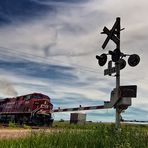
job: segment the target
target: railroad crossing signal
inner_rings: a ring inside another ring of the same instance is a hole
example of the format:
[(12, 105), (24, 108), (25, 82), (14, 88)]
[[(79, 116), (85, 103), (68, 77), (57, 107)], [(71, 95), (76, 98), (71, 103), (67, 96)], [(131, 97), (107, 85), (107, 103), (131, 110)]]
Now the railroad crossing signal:
[[(107, 61), (107, 55), (111, 55), (111, 59), (108, 63), (108, 68), (104, 70), (104, 75), (108, 75), (111, 76), (113, 72), (114, 73), (117, 73), (115, 74), (116, 78), (116, 87), (111, 93), (111, 100), (107, 102), (105, 102), (104, 106), (107, 107), (114, 107), (116, 110), (116, 127), (118, 128), (120, 125), (120, 115), (122, 111), (123, 110), (129, 108), (127, 107), (131, 105), (131, 99), (132, 97), (136, 97), (137, 91), (137, 86), (120, 86), (120, 70), (126, 67), (126, 62), (123, 58), (127, 56), (129, 56), (128, 63), (129, 65), (133, 67), (139, 64), (140, 60), (140, 58), (138, 55), (134, 54), (130, 55), (125, 54), (120, 51), (120, 31), (124, 29), (121, 29), (120, 26), (120, 18), (118, 17), (115, 22), (111, 30), (110, 30), (106, 27), (103, 28), (103, 32), (100, 34), (106, 34), (107, 36), (102, 46), (102, 47), (104, 50), (107, 44), (108, 44), (109, 40), (111, 40), (116, 44), (116, 48), (112, 51), (110, 51), (106, 54), (104, 53), (100, 56), (97, 55), (96, 57), (100, 66), (104, 66)], [(113, 67), (112, 68), (112, 64), (114, 61), (115, 66)]]
[[(107, 29), (107, 27), (104, 27), (102, 34), (107, 34), (108, 36), (102, 46), (103, 50), (105, 48), (110, 39), (113, 40), (116, 45), (116, 49), (113, 51), (109, 51), (109, 53), (107, 54), (104, 53), (100, 55), (101, 56), (96, 55), (96, 59), (98, 60), (98, 64), (101, 66), (103, 66), (106, 64), (107, 60), (107, 55), (112, 55), (111, 56), (111, 59), (113, 59), (108, 62), (108, 69), (105, 69), (104, 71), (104, 75), (111, 75), (112, 73), (116, 73), (116, 86), (111, 92), (111, 94), (110, 101), (106, 101), (105, 100), (104, 105), (95, 106), (91, 106), (83, 107), (80, 105), (79, 107), (71, 108), (59, 109), (61, 108), (55, 109), (54, 108), (53, 112), (58, 112), (77, 111), (85, 110), (102, 109), (115, 108), (116, 110), (116, 127), (118, 128), (120, 127), (121, 115), (120, 115), (122, 111), (128, 108), (131, 104), (131, 98), (132, 98), (136, 97), (137, 93), (137, 87), (136, 85), (120, 86), (120, 70), (121, 70), (126, 67), (126, 62), (123, 58), (127, 56), (129, 56), (128, 62), (130, 66), (134, 67), (135, 66), (140, 62), (140, 57), (137, 55), (136, 54), (130, 55), (125, 54), (120, 51), (120, 31), (123, 29), (120, 29), (120, 18), (117, 18), (115, 23), (111, 30)], [(112, 68), (112, 64), (114, 61), (115, 66), (113, 67)]]

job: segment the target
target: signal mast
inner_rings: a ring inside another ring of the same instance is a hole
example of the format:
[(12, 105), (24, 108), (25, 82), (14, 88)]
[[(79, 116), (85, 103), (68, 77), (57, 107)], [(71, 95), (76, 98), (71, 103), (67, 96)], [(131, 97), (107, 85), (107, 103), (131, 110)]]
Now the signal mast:
[[(120, 86), (120, 70), (121, 70), (126, 67), (126, 62), (123, 58), (128, 56), (128, 64), (132, 67), (133, 67), (139, 64), (140, 60), (140, 57), (136, 54), (129, 55), (122, 52), (121, 53), (120, 46), (120, 31), (121, 31), (125, 28), (121, 29), (120, 20), (120, 19), (121, 18), (117, 17), (115, 22), (111, 30), (110, 30), (106, 27), (103, 28), (103, 32), (100, 33), (108, 35), (102, 46), (102, 47), (104, 50), (107, 44), (108, 44), (109, 40), (111, 40), (116, 44), (116, 48), (112, 51), (110, 51), (106, 54), (104, 53), (99, 56), (97, 54), (96, 57), (100, 66), (104, 66), (106, 64), (108, 55), (111, 55), (111, 59), (108, 63), (108, 69), (105, 69), (104, 71), (104, 75), (108, 75), (110, 76), (114, 73), (115, 73), (116, 81), (116, 86), (111, 93), (111, 101), (109, 102), (105, 102), (104, 106), (107, 107), (111, 106), (115, 108), (116, 110), (116, 119), (115, 123), (117, 128), (121, 127), (120, 126), (121, 115), (120, 115), (122, 111), (128, 108), (131, 104), (131, 99), (132, 97), (136, 97), (137, 93), (137, 87), (136, 85)], [(115, 66), (113, 67), (112, 68), (112, 64), (113, 62)]]

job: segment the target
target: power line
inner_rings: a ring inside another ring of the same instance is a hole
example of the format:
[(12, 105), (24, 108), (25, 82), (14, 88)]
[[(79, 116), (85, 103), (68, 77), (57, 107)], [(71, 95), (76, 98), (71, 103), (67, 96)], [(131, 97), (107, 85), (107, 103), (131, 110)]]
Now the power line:
[[(49, 62), (48, 60), (43, 57), (38, 55), (34, 55), (30, 53), (23, 52), (21, 51), (22, 52), (19, 51), (19, 56), (20, 56), (22, 57), (18, 57), (25, 60), (34, 61), (35, 63), (34, 58), (35, 57), (39, 58), (37, 59), (39, 60), (35, 62), (39, 62), (38, 61), (43, 63), (45, 62)], [(14, 57), (16, 55), (18, 54), (18, 51), (16, 49), (8, 48), (0, 46), (0, 49), (3, 49), (1, 50), (0, 51), (3, 55), (8, 56)], [(91, 68), (86, 66), (83, 66), (78, 64), (72, 63), (72, 65), (75, 69), (79, 69), (81, 71), (86, 71), (94, 73), (101, 75), (102, 75), (102, 74), (95, 71), (96, 69)], [(52, 61), (55, 61), (61, 63), (64, 61), (57, 59), (52, 59)], [(8, 55), (5, 51), (1, 51), (5, 49), (11, 53), (11, 54), (12, 55)], [(12, 54), (16, 54), (14, 56)], [(20, 55), (21, 54), (23, 55)]]

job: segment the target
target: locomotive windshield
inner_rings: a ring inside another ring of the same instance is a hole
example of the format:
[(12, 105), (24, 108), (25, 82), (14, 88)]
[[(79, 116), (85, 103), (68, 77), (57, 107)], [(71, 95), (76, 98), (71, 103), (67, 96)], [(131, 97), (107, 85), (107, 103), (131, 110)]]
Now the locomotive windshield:
[(31, 96), (33, 97), (31, 98), (41, 99), (44, 97), (41, 95), (35, 94)]
[[(47, 96), (42, 94), (34, 93), (35, 94), (30, 94), (22, 97), (26, 100), (29, 100), (33, 98), (38, 99), (49, 99), (49, 100), (51, 99)], [(19, 96), (18, 99), (20, 98)]]
[(28, 95), (24, 97), (25, 100), (29, 100), (31, 97), (32, 96)]
[(34, 94), (30, 97), (32, 98), (41, 99), (51, 99), (49, 97), (41, 94)]

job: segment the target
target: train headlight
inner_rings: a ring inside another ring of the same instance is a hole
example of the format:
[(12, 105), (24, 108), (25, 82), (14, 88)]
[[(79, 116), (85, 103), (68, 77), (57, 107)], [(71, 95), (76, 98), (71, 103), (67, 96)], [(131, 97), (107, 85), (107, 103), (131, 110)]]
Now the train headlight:
[(41, 108), (43, 108), (48, 109), (49, 107), (49, 105), (45, 104), (41, 104)]

